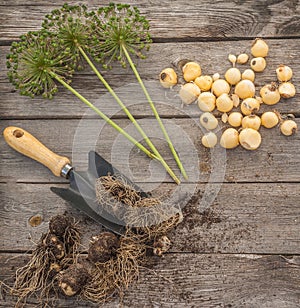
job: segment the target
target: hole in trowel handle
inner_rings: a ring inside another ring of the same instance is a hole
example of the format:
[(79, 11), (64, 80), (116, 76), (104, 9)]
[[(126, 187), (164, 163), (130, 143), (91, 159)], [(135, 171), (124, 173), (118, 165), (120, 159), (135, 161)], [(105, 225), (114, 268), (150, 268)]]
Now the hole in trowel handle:
[(24, 132), (18, 129), (17, 129), (13, 131), (13, 135), (17, 138), (21, 138), (24, 134)]

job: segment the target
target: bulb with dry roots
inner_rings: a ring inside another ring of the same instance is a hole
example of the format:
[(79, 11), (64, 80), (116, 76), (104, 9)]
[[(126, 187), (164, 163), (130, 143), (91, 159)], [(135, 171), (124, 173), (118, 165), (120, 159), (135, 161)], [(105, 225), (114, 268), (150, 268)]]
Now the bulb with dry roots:
[(73, 264), (69, 266), (66, 270), (62, 271), (59, 275), (59, 282), (58, 284), (63, 293), (67, 296), (73, 296), (79, 293), (87, 283), (90, 278), (90, 275), (87, 270), (84, 266), (78, 263), (77, 264)]
[(65, 255), (65, 251), (64, 244), (55, 234), (48, 233), (43, 240), (43, 244), (50, 250), (53, 257), (58, 260), (62, 259)]
[(110, 232), (103, 232), (96, 236), (93, 236), (91, 240), (88, 252), (88, 259), (94, 263), (101, 262), (101, 263), (106, 262), (111, 258), (115, 256), (116, 252), (119, 247), (120, 244), (119, 239), (114, 233)]
[(60, 237), (62, 237), (65, 233), (68, 227), (72, 226), (72, 222), (71, 218), (65, 215), (56, 215), (51, 218), (49, 222), (49, 231), (54, 234)]
[(153, 244), (153, 251), (154, 255), (160, 256), (160, 257), (166, 252), (170, 249), (171, 245), (171, 241), (170, 240), (166, 235), (159, 236), (161, 237), (156, 238)]

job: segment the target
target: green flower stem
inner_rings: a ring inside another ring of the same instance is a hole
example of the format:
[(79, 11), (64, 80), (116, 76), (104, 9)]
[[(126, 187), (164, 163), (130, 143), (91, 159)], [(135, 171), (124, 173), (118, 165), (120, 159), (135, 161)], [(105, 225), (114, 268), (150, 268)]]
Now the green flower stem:
[(143, 91), (148, 101), (155, 116), (164, 135), (166, 139), (172, 153), (174, 157), (181, 172), (185, 179), (189, 179), (184, 168), (173, 145), (169, 136), (156, 109), (154, 104), (142, 80), (125, 46), (126, 45), (121, 45), (125, 55)]
[(88, 56), (82, 48), (80, 45), (77, 46), (82, 55), (90, 66), (99, 79), (107, 89), (121, 107), (133, 124), (137, 129), (146, 142), (153, 152), (159, 159), (161, 163), (169, 174), (178, 185), (180, 183), (180, 181), (158, 151), (157, 149), (151, 141), (144, 131), (124, 104), (115, 92), (110, 86), (89, 58)]
[(48, 73), (70, 91), (83, 102), (93, 110), (109, 124), (119, 132), (122, 134), (131, 142), (151, 158), (152, 158), (156, 159), (160, 161), (160, 160), (157, 156), (152, 153), (141, 144), (135, 139), (127, 133), (119, 126), (113, 121), (103, 113), (95, 106), (80, 94), (55, 73), (51, 71), (48, 71)]

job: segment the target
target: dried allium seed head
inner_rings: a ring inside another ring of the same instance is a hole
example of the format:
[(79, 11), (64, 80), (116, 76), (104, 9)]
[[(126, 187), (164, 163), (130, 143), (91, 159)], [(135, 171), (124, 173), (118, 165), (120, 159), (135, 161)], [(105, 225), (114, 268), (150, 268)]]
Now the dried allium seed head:
[(91, 21), (90, 13), (88, 13), (86, 5), (70, 5), (66, 3), (60, 8), (53, 10), (51, 13), (46, 15), (42, 25), (48, 32), (54, 34), (54, 40), (63, 52), (65, 50), (70, 50), (73, 55), (74, 65), (79, 70), (83, 65), (82, 56), (79, 50), (79, 46), (80, 47), (86, 50), (89, 50), (92, 34), (93, 36), (93, 30)]
[(42, 95), (46, 98), (52, 98), (57, 91), (57, 87), (53, 79), (54, 79), (53, 74), (54, 74), (68, 82), (70, 82), (65, 78), (71, 78), (74, 71), (73, 60), (73, 56), (69, 49), (62, 51), (58, 45), (52, 41), (52, 34), (45, 31), (40, 31), (36, 32), (29, 32), (25, 35), (21, 36), (20, 41), (12, 43), (10, 53), (7, 57), (9, 70), (8, 75), (10, 81), (16, 88), (20, 90), (20, 94), (32, 97), (38, 95)]
[(152, 41), (149, 32), (149, 22), (145, 17), (141, 15), (137, 7), (133, 7), (127, 4), (120, 4), (110, 3), (108, 6), (102, 7), (92, 14), (91, 20), (93, 32), (89, 45), (91, 53), (96, 60), (104, 64), (105, 69), (115, 60), (119, 61), (124, 68), (126, 65), (127, 59), (125, 54), (125, 50), (129, 53), (133, 54), (140, 58), (145, 58), (145, 55), (141, 52), (145, 49), (148, 50)]

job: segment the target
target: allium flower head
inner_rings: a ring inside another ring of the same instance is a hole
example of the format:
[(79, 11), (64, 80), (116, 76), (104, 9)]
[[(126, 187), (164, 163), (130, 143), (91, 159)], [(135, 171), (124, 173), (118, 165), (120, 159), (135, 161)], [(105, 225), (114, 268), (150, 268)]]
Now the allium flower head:
[[(78, 47), (79, 46), (87, 50), (89, 49), (88, 43), (91, 35), (91, 25), (89, 17), (89, 13), (87, 11), (87, 7), (83, 5), (69, 5), (66, 3), (59, 9), (54, 9), (51, 13), (46, 15), (42, 25), (44, 29), (54, 34), (58, 44), (62, 50), (68, 49), (72, 52), (75, 57), (76, 61), (79, 62), (81, 57)], [(80, 67), (82, 65), (77, 63)]]
[(25, 35), (22, 35), (19, 42), (12, 43), (11, 48), (11, 53), (7, 55), (7, 66), (9, 70), (8, 76), (13, 85), (20, 90), (20, 94), (32, 97), (42, 94), (45, 98), (51, 98), (57, 91), (57, 87), (53, 79), (52, 72), (65, 79), (71, 77), (74, 70), (72, 65), (73, 59), (68, 49), (63, 52), (53, 43), (49, 34), (43, 31), (38, 31), (36, 32), (29, 32)]
[(127, 51), (141, 58), (145, 57), (141, 52), (144, 48), (148, 49), (151, 42), (149, 31), (149, 21), (143, 16), (141, 16), (139, 10), (135, 7), (125, 4), (116, 4), (112, 3), (107, 6), (99, 8), (96, 12), (92, 12), (93, 30), (90, 46), (92, 46), (90, 53), (91, 52), (96, 61), (103, 63), (105, 66), (109, 66), (112, 61), (117, 60), (124, 66), (126, 66), (126, 59), (123, 50), (123, 45), (127, 50)]

